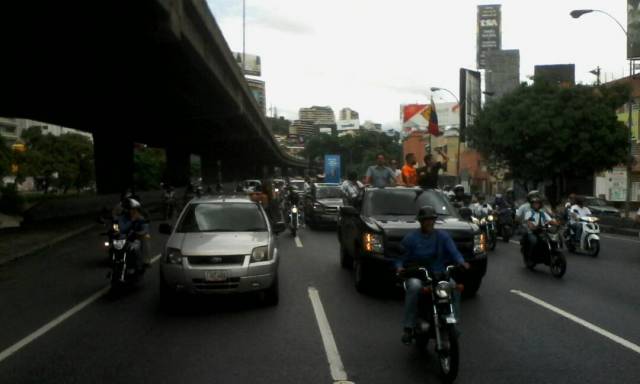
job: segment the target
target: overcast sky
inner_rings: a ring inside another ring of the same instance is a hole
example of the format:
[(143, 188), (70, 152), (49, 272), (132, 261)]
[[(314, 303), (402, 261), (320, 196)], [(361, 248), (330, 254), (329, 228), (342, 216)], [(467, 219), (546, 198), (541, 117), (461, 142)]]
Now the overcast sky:
[[(313, 105), (331, 105), (336, 113), (343, 107), (351, 107), (359, 112), (361, 121), (367, 119), (382, 123), (387, 127), (399, 128), (399, 104), (414, 102), (428, 102), (432, 86), (448, 88), (457, 94), (459, 87), (459, 67), (476, 68), (476, 13), (478, 4), (502, 4), (502, 49), (520, 49), (521, 63), (520, 74), (523, 81), (533, 74), (534, 65), (575, 63), (577, 82), (592, 83), (596, 78), (588, 72), (599, 65), (609, 78), (618, 78), (628, 74), (625, 36), (616, 23), (603, 14), (587, 14), (576, 20), (568, 16), (571, 9), (588, 8), (605, 10), (614, 16), (626, 27), (626, 0), (509, 0), (497, 1), (433, 0), (247, 0), (246, 52), (261, 56), (263, 77), (266, 82), (267, 107), (276, 106), (280, 114), (295, 120), (298, 108)], [(207, 0), (209, 5), (232, 51), (242, 51), (242, 0)], [(436, 102), (452, 101), (449, 95), (433, 95)]]

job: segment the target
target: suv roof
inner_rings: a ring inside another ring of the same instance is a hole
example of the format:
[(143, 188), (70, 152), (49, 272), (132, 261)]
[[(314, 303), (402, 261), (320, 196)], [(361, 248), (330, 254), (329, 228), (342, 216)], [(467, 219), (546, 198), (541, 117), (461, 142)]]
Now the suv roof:
[(222, 195), (218, 196), (204, 196), (199, 198), (195, 198), (192, 203), (250, 203), (255, 204), (255, 202), (251, 201), (248, 196), (244, 195)]
[(340, 184), (338, 183), (313, 183), (314, 186), (319, 187), (340, 187)]

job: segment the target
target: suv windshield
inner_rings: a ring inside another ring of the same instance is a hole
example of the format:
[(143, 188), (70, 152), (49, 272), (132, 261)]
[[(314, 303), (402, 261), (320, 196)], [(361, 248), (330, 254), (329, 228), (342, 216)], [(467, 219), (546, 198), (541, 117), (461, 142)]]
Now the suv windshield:
[(268, 231), (264, 216), (256, 204), (244, 203), (202, 203), (200, 204), (192, 204), (189, 208), (180, 224), (177, 231), (182, 233), (213, 232), (257, 232)]
[(342, 197), (342, 193), (340, 188), (336, 186), (337, 187), (318, 187), (316, 190), (316, 199), (336, 198), (340, 198)]
[(382, 189), (368, 191), (365, 196), (363, 208), (364, 215), (372, 217), (381, 216), (415, 216), (420, 208), (426, 205), (431, 205), (435, 209), (437, 214), (445, 216), (454, 215), (455, 211), (449, 202), (441, 192), (430, 190), (423, 191), (416, 189)]

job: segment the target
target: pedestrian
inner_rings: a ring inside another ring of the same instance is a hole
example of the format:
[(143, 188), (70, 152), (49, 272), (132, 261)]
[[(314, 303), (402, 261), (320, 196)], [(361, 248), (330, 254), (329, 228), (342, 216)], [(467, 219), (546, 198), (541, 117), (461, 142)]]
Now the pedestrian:
[(395, 159), (391, 159), (391, 168), (393, 171), (396, 185), (401, 184), (402, 182), (402, 175), (400, 167), (399, 168), (398, 163)]
[(376, 158), (376, 165), (371, 166), (367, 169), (366, 176), (366, 180), (365, 184), (370, 185), (377, 188), (383, 188), (395, 185), (395, 175), (393, 170), (386, 166), (386, 162), (384, 154), (378, 154)]
[(439, 148), (435, 150), (442, 158), (444, 161), (433, 162), (432, 154), (425, 155), (424, 160), (424, 166), (418, 169), (417, 170), (418, 183), (420, 187), (434, 189), (438, 188), (438, 176), (441, 169), (445, 168), (445, 166), (448, 161), (448, 158)]
[(402, 168), (402, 179), (403, 183), (407, 186), (417, 186), (417, 174), (415, 166), (417, 162), (416, 157), (414, 153), (408, 153), (405, 157), (405, 164)]

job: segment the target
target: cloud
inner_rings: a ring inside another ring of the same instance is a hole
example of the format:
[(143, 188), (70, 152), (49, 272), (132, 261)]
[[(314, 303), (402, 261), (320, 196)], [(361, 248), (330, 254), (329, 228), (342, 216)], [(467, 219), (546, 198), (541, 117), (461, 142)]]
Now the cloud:
[(255, 25), (261, 26), (287, 34), (309, 35), (314, 33), (314, 29), (304, 23), (298, 22), (292, 19), (289, 19), (280, 15), (270, 14), (266, 14), (254, 17), (251, 22)]

